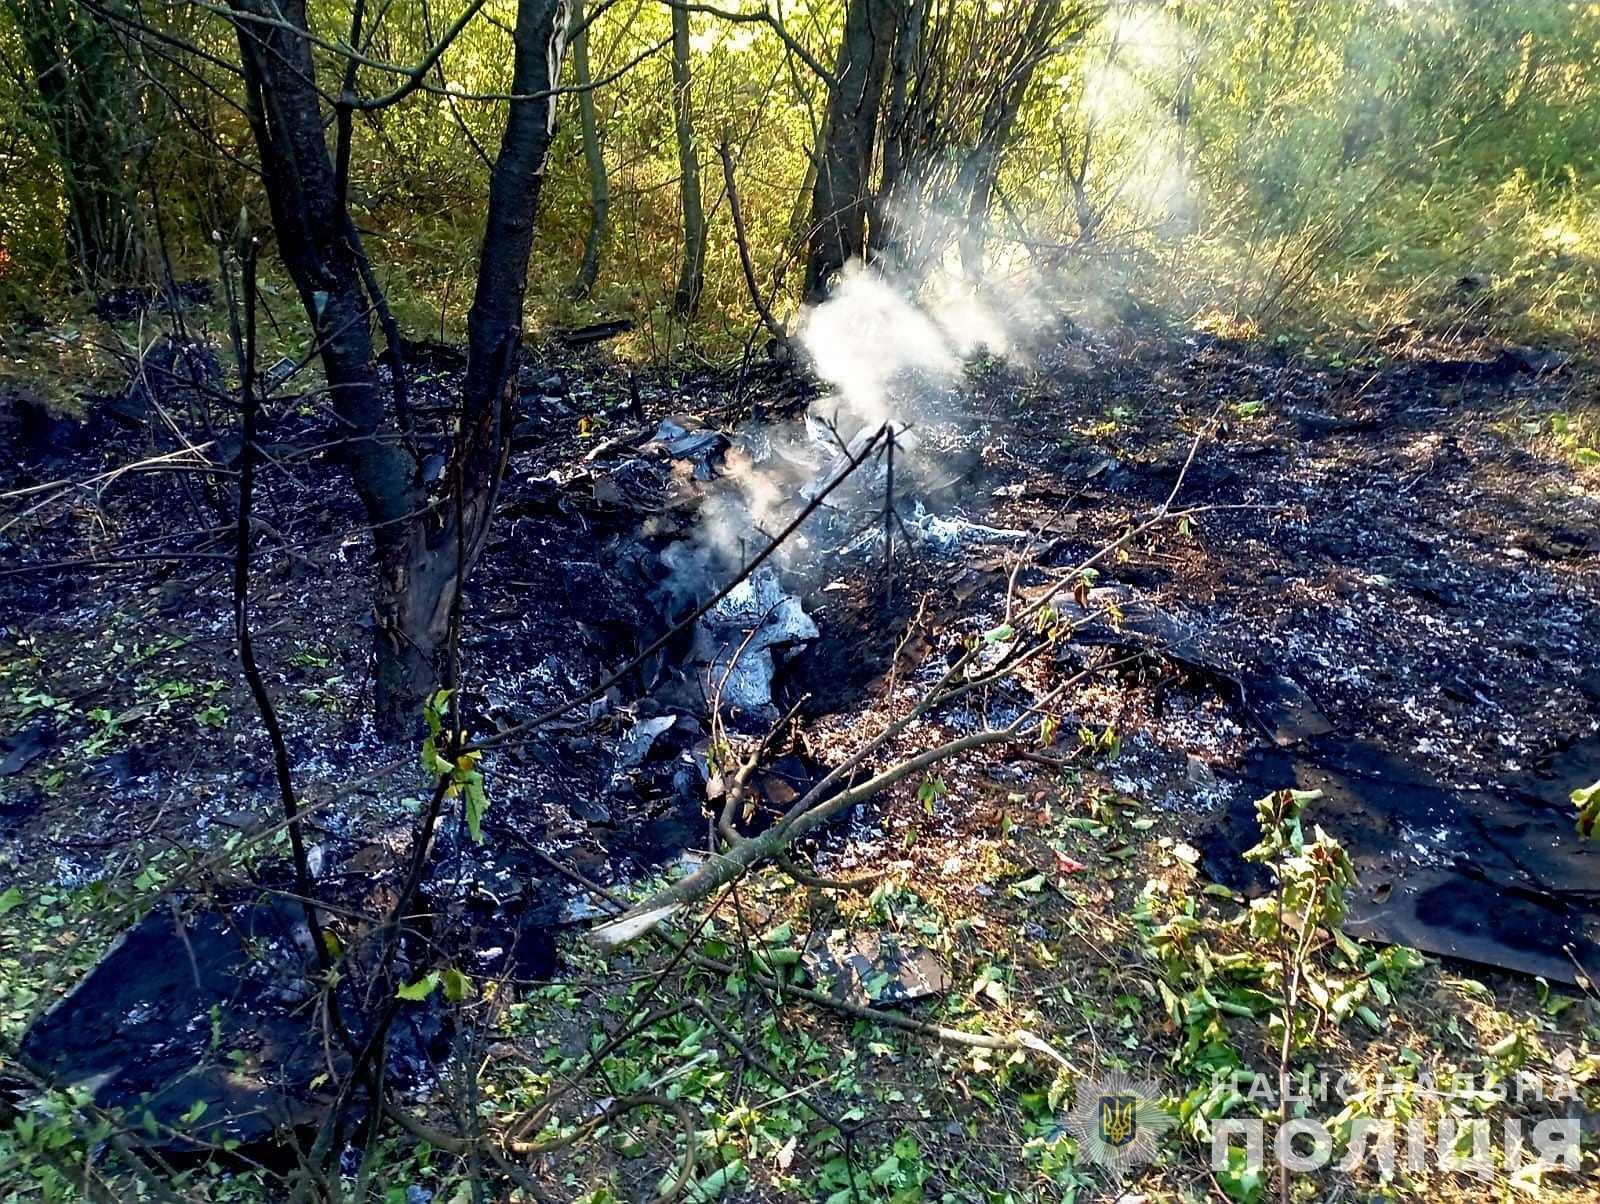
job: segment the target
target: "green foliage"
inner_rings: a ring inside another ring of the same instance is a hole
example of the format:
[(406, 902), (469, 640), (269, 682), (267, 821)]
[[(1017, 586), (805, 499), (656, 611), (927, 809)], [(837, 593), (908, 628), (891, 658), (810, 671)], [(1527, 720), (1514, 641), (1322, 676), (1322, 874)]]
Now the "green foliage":
[(1271, 864), (1281, 885), (1276, 897), (1254, 901), (1250, 910), (1250, 934), (1261, 940), (1279, 940), (1289, 932), (1303, 934), (1320, 926), (1336, 929), (1347, 913), (1345, 891), (1357, 885), (1354, 870), (1342, 847), (1317, 827), (1314, 841), (1306, 842), (1300, 817), (1305, 804), (1320, 797), (1320, 793), (1285, 789), (1257, 801), (1256, 814), (1263, 840), (1242, 854), (1246, 860)]
[(425, 704), (424, 713), (429, 732), (422, 746), (421, 759), (423, 770), (445, 785), (445, 795), (450, 798), (459, 797), (463, 800), (464, 815), (472, 840), (482, 843), (481, 823), (488, 807), (482, 773), (477, 767), (482, 754), (477, 750), (453, 751), (447, 756), (440, 752), (441, 747), (452, 750), (454, 735), (445, 737), (444, 717), (450, 706), (453, 690), (439, 690)]
[[(32, 80), (21, 70), (0, 70), (0, 166), (6, 181), (0, 192), (0, 312), (36, 310), (35, 296), (41, 288), (65, 284), (65, 206), (48, 131), (39, 117)], [(0, 5), (0, 63), (20, 65), (26, 61), (19, 30), (12, 16), (12, 5)]]
[(436, 972), (431, 972), (416, 982), (399, 987), (396, 992), (398, 998), (411, 1002), (420, 1002), (425, 1000), (438, 988), (440, 981), (440, 975)]
[(1590, 786), (1574, 790), (1571, 796), (1573, 803), (1580, 809), (1577, 824), (1580, 834), (1586, 839), (1592, 837), (1596, 824), (1600, 821), (1600, 781)]
[[(1284, 325), (1357, 332), (1409, 319), (1466, 320), (1575, 340), (1591, 328), (1600, 287), (1600, 176), (1597, 171), (1600, 10), (1584, 4), (1312, 0), (1294, 5), (1233, 0), (1201, 6), (1124, 3), (1092, 8), (1036, 73), (1010, 135), (989, 227), (991, 263), (1002, 274), (1025, 268), (1062, 301), (1113, 318), (1136, 296), (1245, 330)], [(756, 270), (782, 317), (793, 313), (808, 171), (824, 99), (823, 86), (765, 24), (691, 15), (693, 102), (711, 232), (702, 315), (689, 329), (670, 312), (682, 229), (665, 6), (591, 6), (590, 49), (601, 145), (613, 196), (598, 285), (581, 305), (566, 294), (589, 224), (589, 189), (577, 120), (562, 120), (547, 172), (530, 288), (541, 321), (557, 325), (628, 314), (640, 324), (627, 349), (656, 357), (741, 345), (753, 321), (712, 148), (725, 137), (733, 151)], [(458, 336), (469, 300), (492, 155), (502, 118), (509, 34), (504, 20), (474, 20), (443, 54), (423, 90), (353, 126), (351, 203), (403, 326)], [(159, 198), (162, 230), (179, 273), (210, 271), (209, 231), (230, 226), (240, 201), (261, 210), (259, 185), (227, 159), (254, 156), (232, 75), (222, 66), (238, 53), (223, 15), (179, 8), (145, 14), (177, 53), (145, 54), (137, 170), (146, 210)], [(25, 73), (0, 73), (0, 155), (9, 185), (0, 200), (0, 307), (39, 309), (66, 283), (61, 176)], [(387, 6), (370, 34), (369, 55), (394, 64), (420, 61), (438, 34), (440, 16), (412, 6)], [(831, 61), (842, 9), (838, 0), (784, 6), (789, 35), (818, 61)], [(349, 6), (312, 5), (319, 73), (337, 78)], [(941, 52), (959, 62), (981, 24), (959, 3)], [(0, 63), (24, 61), (11, 5), (0, 7)], [(1038, 249), (1081, 240), (1105, 255), (1041, 260)], [(366, 68), (358, 90), (386, 90), (392, 76)], [(957, 157), (972, 131), (944, 130)]]
[[(1347, 936), (1340, 928), (1347, 911), (1346, 892), (1355, 885), (1355, 874), (1342, 847), (1318, 828), (1307, 841), (1301, 817), (1304, 805), (1318, 796), (1313, 792), (1282, 790), (1257, 801), (1256, 809), (1263, 839), (1243, 856), (1271, 866), (1278, 880), (1278, 891), (1254, 900), (1233, 919), (1214, 919), (1205, 898), (1167, 897), (1153, 884), (1147, 887), (1133, 918), (1144, 935), (1146, 953), (1162, 970), (1157, 992), (1168, 1016), (1184, 1037), (1175, 1059), (1182, 1072), (1202, 1082), (1183, 1099), (1179, 1117), (1197, 1131), (1246, 1103), (1237, 1093), (1217, 1092), (1215, 1076), (1252, 1065), (1241, 1031), (1288, 1036), (1291, 1052), (1316, 1043), (1323, 1025), (1356, 1022), (1372, 1034), (1388, 1028), (1384, 1016), (1401, 984), (1424, 963), (1418, 953), (1398, 946), (1376, 950)], [(1241, 1182), (1237, 1199), (1252, 1198)]]

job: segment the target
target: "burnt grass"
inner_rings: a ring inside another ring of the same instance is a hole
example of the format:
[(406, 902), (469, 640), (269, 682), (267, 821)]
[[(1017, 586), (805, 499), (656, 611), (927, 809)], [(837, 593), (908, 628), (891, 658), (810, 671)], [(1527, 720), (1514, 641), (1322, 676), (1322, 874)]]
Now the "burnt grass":
[[(1600, 777), (1600, 495), (1595, 468), (1574, 465), (1550, 420), (1594, 409), (1600, 376), (1588, 361), (1414, 336), (1338, 366), (1201, 333), (1147, 328), (1093, 334), (1067, 327), (1021, 365), (983, 358), (958, 383), (928, 389), (921, 434), (942, 452), (935, 467), (905, 475), (896, 505), (1034, 535), (1017, 583), (1034, 589), (1139, 523), (1172, 494), (1194, 517), (1128, 543), (1096, 580), (1182, 627), (1194, 645), (1118, 637), (1063, 654), (1098, 670), (1065, 708), (1059, 760), (1161, 816), (1161, 831), (1200, 850), (1211, 876), (1252, 891), (1233, 854), (1250, 843), (1248, 799), (1309, 772), (1340, 779), (1323, 821), (1351, 845), (1364, 876), (1397, 888), (1447, 872), (1446, 915), (1410, 915), (1406, 933), (1487, 966), (1526, 970), (1502, 951), (1524, 939), (1481, 918), (1510, 894), (1551, 912), (1569, 938), (1593, 942), (1600, 873), (1576, 841), (1563, 792)], [(0, 881), (36, 893), (122, 875), (271, 823), (277, 806), (270, 756), (236, 668), (228, 581), (236, 444), (227, 403), (177, 379), (158, 401), (175, 425), (129, 394), (87, 399), (83, 415), (61, 418), (13, 390), (0, 407), (13, 452), (0, 467)], [(767, 364), (752, 373), (632, 370), (596, 352), (550, 351), (523, 369), (523, 415), (496, 528), (470, 589), (462, 653), (468, 726), (491, 736), (591, 687), (669, 628), (684, 606), (667, 586), (660, 552), (693, 534), (704, 489), (693, 468), (648, 445), (662, 418), (687, 414), (728, 431), (798, 415), (818, 389)], [(423, 783), (412, 750), (379, 742), (369, 726), (368, 536), (329, 446), (333, 435), (316, 395), (288, 383), (269, 406), (253, 580), (254, 631), (304, 793), (394, 767), (318, 811), (311, 823), (333, 887), (358, 900), (359, 884), (398, 859)], [(479, 907), (470, 944), (511, 948), (520, 978), (548, 976), (571, 888), (526, 852), (538, 848), (605, 882), (623, 882), (708, 844), (700, 781), (687, 754), (705, 729), (691, 716), (626, 773), (616, 768), (617, 739), (642, 720), (693, 710), (683, 703), (685, 646), (672, 645), (601, 698), (488, 754), (492, 854), (465, 850), (458, 824), (448, 824), (436, 876), (517, 882), (522, 905)], [(779, 669), (775, 702), (800, 704), (800, 731), (769, 789), (776, 807), (816, 771), (954, 636), (998, 623), (1017, 544), (935, 547), (905, 538), (887, 581), (880, 549), (823, 558), (790, 576), (822, 636)], [(938, 806), (898, 789), (842, 821), (807, 852), (841, 870), (901, 855), (908, 833), (958, 855), (963, 838), (992, 830), (1003, 798), (1034, 798), (1056, 775), (1010, 748), (949, 767)], [(415, 348), (419, 412), (441, 414), (460, 365), (448, 348)], [(1461, 809), (1499, 789), (1514, 792), (1524, 811), (1475, 819)], [(1074, 751), (1079, 728), (1120, 736), (1117, 759)], [(1288, 709), (1262, 704), (1253, 683), (1288, 679), (1297, 690)], [(1474, 866), (1488, 894), (1450, 894)], [(1572, 955), (1593, 971), (1600, 959), (1581, 942)], [(175, 428), (202, 449), (181, 457)], [(437, 431), (418, 451), (443, 452)]]

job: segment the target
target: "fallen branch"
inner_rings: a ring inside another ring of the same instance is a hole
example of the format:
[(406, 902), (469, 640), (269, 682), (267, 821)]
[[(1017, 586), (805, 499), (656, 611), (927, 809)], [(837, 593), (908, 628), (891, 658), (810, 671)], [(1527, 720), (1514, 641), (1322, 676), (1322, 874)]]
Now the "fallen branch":
[[(986, 645), (973, 641), (909, 712), (893, 722), (824, 777), (766, 832), (734, 839), (727, 823), (719, 825), (726, 846), (692, 873), (588, 932), (587, 941), (601, 950), (617, 948), (651, 932), (683, 908), (706, 899), (762, 862), (782, 857), (795, 841), (853, 806), (910, 777), (976, 748), (1015, 742), (1071, 688), (1087, 677), (1087, 669), (1073, 675), (1026, 707), (1010, 723), (957, 737), (878, 771), (864, 782), (838, 787), (928, 711), (1015, 674), (1022, 665), (1052, 649), (1064, 630), (1075, 630), (1082, 622), (1065, 622), (1055, 612), (1053, 602), (1063, 591), (1082, 582), (1086, 571), (1163, 522), (1179, 523), (1210, 508), (1171, 509), (1212, 422), (1197, 433), (1168, 499), (1144, 519), (1089, 556), (1021, 610), (1012, 612), (1015, 573), (1008, 588), (1006, 616), (1016, 642), (997, 662), (968, 677)], [(1032, 621), (1039, 629), (1027, 647), (1016, 636)], [(747, 761), (732, 786), (737, 790), (752, 767)], [(724, 821), (732, 815), (732, 799), (723, 808)]]
[[(738, 839), (691, 874), (654, 895), (618, 919), (592, 928), (587, 937), (590, 943), (602, 949), (614, 948), (637, 939), (690, 903), (702, 900), (745, 874), (756, 865), (787, 849), (793, 842), (849, 808), (908, 777), (942, 761), (980, 747), (1017, 740), (1034, 709), (1030, 708), (1010, 726), (965, 735), (891, 766), (858, 786), (847, 788), (820, 804), (806, 804), (807, 795), (785, 819), (762, 833)], [(880, 736), (868, 748), (879, 749), (886, 738)]]
[[(1020, 1031), (1004, 1037), (950, 1028), (917, 1019), (903, 1013), (873, 1008), (807, 988), (781, 982), (764, 972), (751, 967), (741, 971), (759, 985), (840, 1013), (849, 1017), (925, 1036), (945, 1043), (974, 1048), (1008, 1051), (1034, 1047), (1034, 1043), (1043, 1043), (1031, 1034)], [(712, 958), (691, 954), (687, 960), (703, 968), (725, 975), (741, 972), (735, 966)]]

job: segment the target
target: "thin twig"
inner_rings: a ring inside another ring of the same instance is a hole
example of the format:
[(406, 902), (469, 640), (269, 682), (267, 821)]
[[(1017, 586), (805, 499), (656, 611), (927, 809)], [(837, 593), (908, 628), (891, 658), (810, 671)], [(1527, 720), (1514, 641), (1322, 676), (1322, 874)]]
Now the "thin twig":
[(731, 217), (742, 270), (749, 295), (763, 323), (787, 357), (791, 350), (788, 332), (761, 295), (735, 180), (733, 158), (728, 141), (725, 136), (719, 146), (719, 154), (722, 163)]
[[(286, 822), (294, 868), (296, 887), (319, 965), (325, 973), (331, 964), (313, 897), (314, 885), (305, 843), (302, 819), (294, 790), (286, 740), (254, 655), (249, 620), (249, 553), (254, 480), (257, 402), (254, 384), (256, 344), (255, 315), (256, 241), (252, 238), (239, 248), (243, 261), (244, 330), (240, 333), (237, 298), (230, 295), (230, 323), (241, 380), (242, 435), (233, 584), (235, 631), (241, 665), (271, 746), (283, 815)], [(225, 275), (225, 285), (231, 295), (231, 276)]]

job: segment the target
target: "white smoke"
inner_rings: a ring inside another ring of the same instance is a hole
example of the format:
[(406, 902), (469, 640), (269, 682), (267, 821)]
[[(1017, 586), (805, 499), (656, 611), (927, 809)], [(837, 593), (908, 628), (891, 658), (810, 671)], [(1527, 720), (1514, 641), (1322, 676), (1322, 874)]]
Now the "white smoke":
[(982, 350), (1002, 357), (1012, 353), (1017, 342), (1011, 332), (1019, 306), (1013, 303), (1003, 311), (979, 296), (974, 289), (942, 273), (916, 285), (891, 279), (853, 260), (841, 273), (827, 299), (804, 313), (798, 339), (817, 377), (834, 388), (832, 394), (812, 404), (812, 416), (835, 422), (845, 443), (889, 423), (898, 428), (912, 427), (926, 416), (926, 395), (958, 377), (967, 359)]
[(844, 441), (890, 422), (907, 425), (909, 402), (904, 393), (898, 406), (891, 401), (891, 389), (913, 374), (928, 380), (947, 380), (958, 374), (962, 363), (946, 329), (883, 278), (853, 260), (844, 270), (828, 299), (806, 313), (799, 339), (817, 376), (834, 388), (834, 394), (813, 404), (813, 410), (837, 422)]
[(1181, 229), (1196, 219), (1197, 185), (1191, 174), (1173, 107), (1176, 95), (1191, 83), (1200, 48), (1192, 32), (1168, 13), (1144, 4), (1117, 9), (1107, 18), (1108, 46), (1105, 58), (1088, 63), (1083, 98), (1085, 115), (1102, 137), (1101, 151), (1092, 167), (1104, 199), (1112, 199), (1134, 226), (1171, 223)]
[[(973, 354), (1014, 355), (1029, 307), (1013, 296), (1003, 306), (956, 280), (940, 278), (915, 288), (853, 261), (841, 274), (828, 298), (803, 314), (797, 340), (814, 374), (829, 388), (798, 421), (744, 424), (737, 432), (701, 502), (693, 534), (664, 557), (673, 575), (668, 587), (678, 599), (703, 598), (746, 565), (781, 533), (886, 425), (894, 430), (897, 493), (921, 469), (931, 468), (937, 454), (918, 432), (939, 422), (949, 434), (950, 407), (939, 406)], [(777, 552), (778, 567), (810, 581), (838, 571), (827, 557), (867, 526), (881, 521), (887, 472), (881, 448)]]

